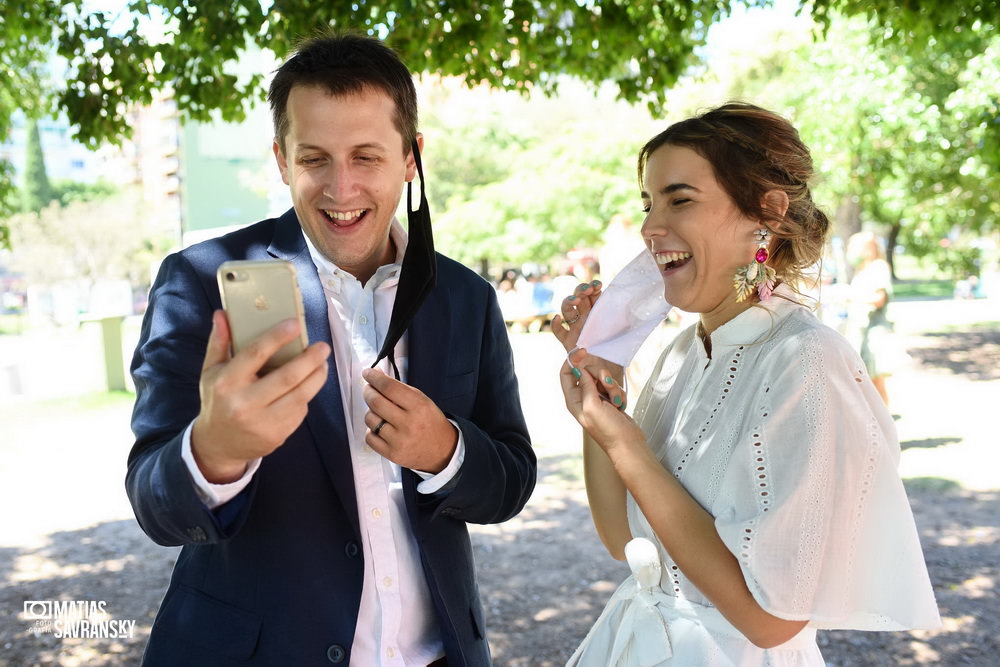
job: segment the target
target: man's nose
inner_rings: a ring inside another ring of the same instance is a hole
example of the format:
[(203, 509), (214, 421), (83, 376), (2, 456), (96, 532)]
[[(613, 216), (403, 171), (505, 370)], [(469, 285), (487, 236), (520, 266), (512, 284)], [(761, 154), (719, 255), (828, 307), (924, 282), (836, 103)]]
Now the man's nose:
[(344, 200), (353, 194), (356, 186), (356, 180), (350, 169), (343, 165), (334, 165), (329, 171), (327, 182), (324, 189), (324, 195), (335, 202)]

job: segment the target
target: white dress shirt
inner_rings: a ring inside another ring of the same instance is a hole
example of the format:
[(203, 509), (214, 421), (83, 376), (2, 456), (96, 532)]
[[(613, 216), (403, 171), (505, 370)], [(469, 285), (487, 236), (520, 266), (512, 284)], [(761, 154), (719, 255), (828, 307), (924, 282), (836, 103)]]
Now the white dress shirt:
[[(402, 468), (381, 456), (364, 443), (367, 427), (363, 420), (368, 408), (362, 396), (362, 371), (372, 365), (386, 335), (408, 236), (395, 218), (389, 233), (396, 247), (396, 263), (382, 266), (365, 285), (327, 260), (305, 239), (326, 294), (333, 347), (350, 444), (365, 562), (364, 582), (350, 664), (356, 667), (424, 667), (445, 654), (413, 531), (408, 520), (402, 489)], [(242, 479), (230, 484), (210, 484), (199, 471), (190, 451), (190, 426), (183, 441), (182, 455), (204, 501), (211, 509), (225, 503), (245, 488), (260, 464), (260, 459), (251, 463)], [(414, 470), (423, 480), (417, 487), (418, 492), (428, 494), (438, 491), (454, 478), (464, 458), (464, 442), (460, 429), (457, 448), (447, 468), (435, 475)], [(406, 381), (408, 353), (405, 335), (395, 347), (394, 354), (401, 381)], [(391, 377), (393, 373), (385, 359), (379, 367)]]

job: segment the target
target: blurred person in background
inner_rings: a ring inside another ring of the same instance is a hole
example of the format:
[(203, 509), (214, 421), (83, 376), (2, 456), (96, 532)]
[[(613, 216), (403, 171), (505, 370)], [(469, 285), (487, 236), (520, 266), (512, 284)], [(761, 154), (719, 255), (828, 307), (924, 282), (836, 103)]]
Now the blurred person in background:
[(860, 355), (865, 365), (868, 375), (885, 404), (889, 405), (886, 379), (892, 372), (898, 352), (892, 348), (892, 326), (887, 316), (888, 307), (892, 294), (891, 270), (877, 237), (869, 231), (862, 231), (851, 236), (847, 245), (846, 256), (854, 271), (847, 292), (847, 314), (845, 334)]

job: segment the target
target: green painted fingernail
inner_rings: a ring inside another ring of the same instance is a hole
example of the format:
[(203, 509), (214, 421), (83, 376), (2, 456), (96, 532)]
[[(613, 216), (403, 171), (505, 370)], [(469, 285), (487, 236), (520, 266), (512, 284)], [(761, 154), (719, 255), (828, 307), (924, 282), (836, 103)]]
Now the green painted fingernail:
[(614, 404), (617, 406), (621, 406), (622, 402), (622, 398), (619, 396), (615, 396), (613, 400), (614, 400)]
[(601, 281), (599, 280), (596, 280), (592, 281), (591, 285), (596, 287), (597, 286), (601, 285)]
[(578, 368), (574, 367), (571, 370), (571, 371), (575, 378), (579, 379), (583, 376), (581, 372)]
[(614, 382), (612, 377), (610, 376), (609, 376), (605, 378), (605, 382), (610, 385), (614, 384), (612, 383)]

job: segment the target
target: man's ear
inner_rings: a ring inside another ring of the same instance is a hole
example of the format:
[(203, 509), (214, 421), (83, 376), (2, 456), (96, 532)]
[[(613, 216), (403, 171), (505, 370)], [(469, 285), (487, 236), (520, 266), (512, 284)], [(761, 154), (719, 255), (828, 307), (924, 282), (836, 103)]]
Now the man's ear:
[(787, 194), (784, 190), (778, 189), (772, 189), (764, 194), (762, 204), (763, 209), (769, 212), (779, 219), (783, 218), (789, 206), (789, 199)]
[(288, 172), (288, 166), (286, 157), (285, 157), (276, 137), (273, 141), (272, 149), (281, 175), (282, 181), (287, 185), (289, 185)]
[[(408, 153), (406, 161), (405, 181), (408, 182), (412, 181), (417, 175), (415, 158), (411, 149)], [(423, 156), (424, 140), (422, 133), (417, 133), (415, 140), (422, 159)]]

